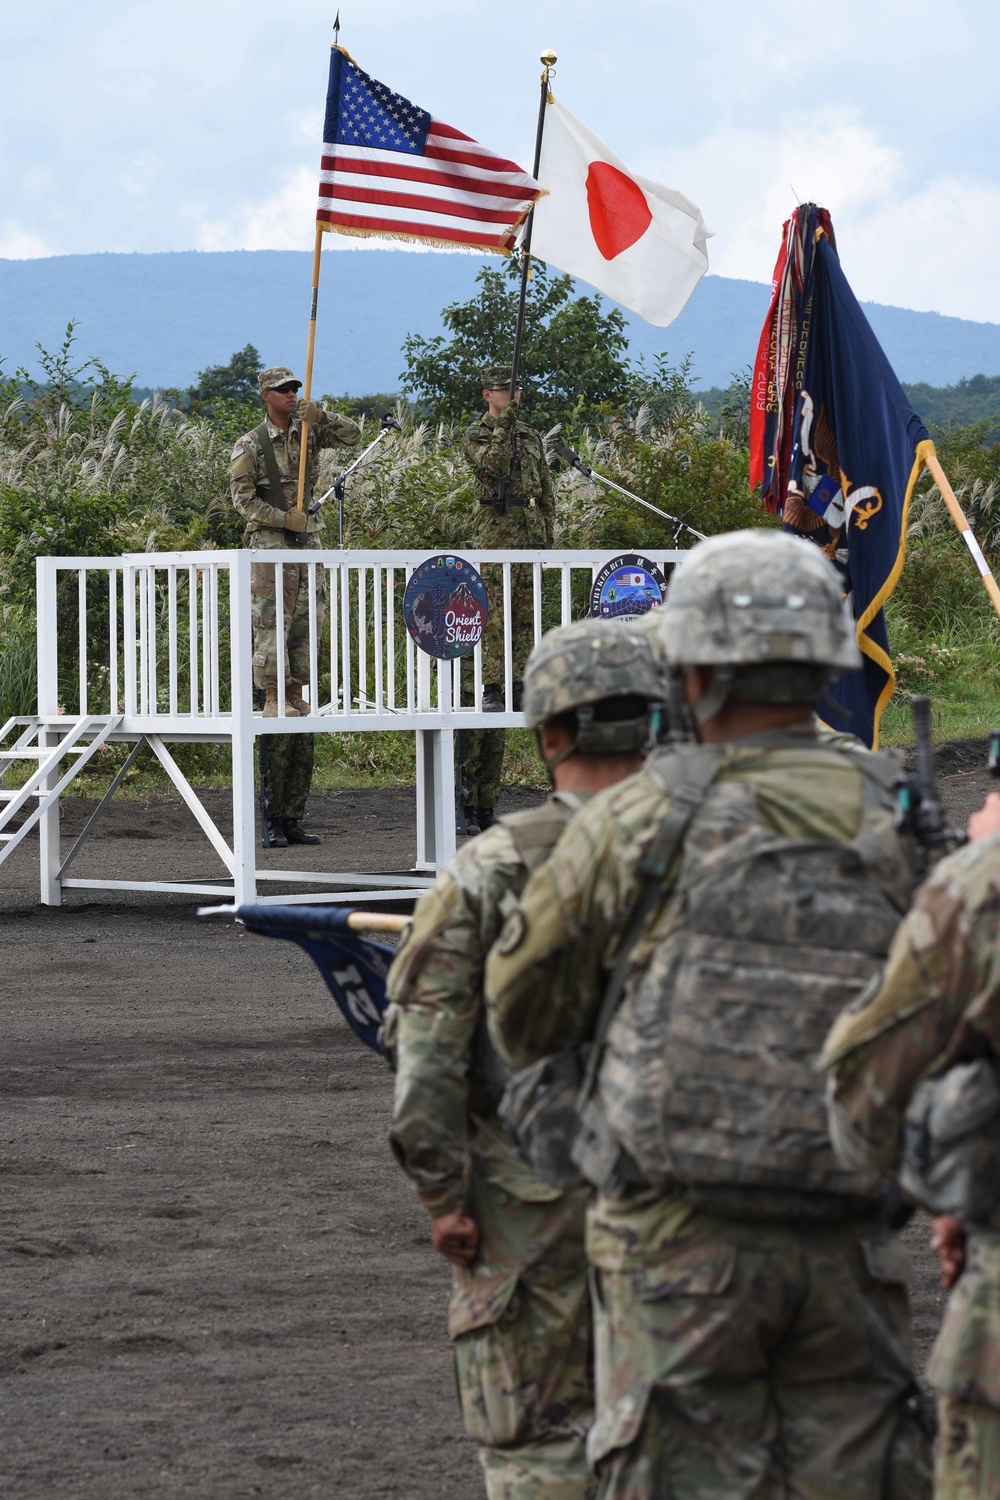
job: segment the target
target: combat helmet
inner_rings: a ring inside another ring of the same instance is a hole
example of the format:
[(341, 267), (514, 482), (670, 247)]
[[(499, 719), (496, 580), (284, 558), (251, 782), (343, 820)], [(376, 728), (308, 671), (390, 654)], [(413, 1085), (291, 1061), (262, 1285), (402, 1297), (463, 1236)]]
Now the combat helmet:
[(590, 618), (550, 630), (534, 648), (524, 670), (522, 707), (528, 727), (535, 729), (559, 716), (573, 714), (576, 725), (573, 743), (556, 757), (547, 761), (550, 770), (572, 753), (608, 755), (627, 754), (642, 748), (648, 736), (648, 704), (664, 696), (664, 678), (647, 635), (620, 621)]
[(713, 666), (716, 670), (713, 688), (692, 708), (700, 720), (717, 713), (727, 698), (776, 703), (815, 702), (826, 680), (862, 665), (839, 574), (813, 542), (761, 528), (724, 534), (696, 544), (675, 569), (666, 602), (659, 613), (660, 638), (667, 665)]

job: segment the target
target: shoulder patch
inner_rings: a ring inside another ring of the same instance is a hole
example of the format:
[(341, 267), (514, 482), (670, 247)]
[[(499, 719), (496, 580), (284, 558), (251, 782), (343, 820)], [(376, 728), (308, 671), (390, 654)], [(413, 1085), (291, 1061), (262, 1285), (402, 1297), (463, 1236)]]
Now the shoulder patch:
[(508, 915), (495, 946), (498, 953), (502, 956), (507, 956), (515, 951), (521, 944), (526, 936), (527, 924), (523, 911), (520, 907), (516, 907)]
[(231, 460), (235, 460), (243, 454), (245, 450), (245, 446), (242, 439), (235, 444), (231, 454)]

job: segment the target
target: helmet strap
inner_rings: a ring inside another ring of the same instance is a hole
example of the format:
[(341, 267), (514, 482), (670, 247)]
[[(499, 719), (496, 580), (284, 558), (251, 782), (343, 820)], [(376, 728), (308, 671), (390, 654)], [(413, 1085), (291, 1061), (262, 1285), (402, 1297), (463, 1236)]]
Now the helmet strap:
[(541, 727), (536, 727), (534, 733), (539, 756), (547, 771), (551, 789), (555, 790), (554, 770), (577, 751), (577, 743), (575, 739), (553, 756), (546, 756), (543, 748)]
[(695, 702), (689, 704), (693, 715), (699, 725), (713, 718), (723, 709), (729, 698), (735, 674), (731, 667), (714, 666), (712, 686)]

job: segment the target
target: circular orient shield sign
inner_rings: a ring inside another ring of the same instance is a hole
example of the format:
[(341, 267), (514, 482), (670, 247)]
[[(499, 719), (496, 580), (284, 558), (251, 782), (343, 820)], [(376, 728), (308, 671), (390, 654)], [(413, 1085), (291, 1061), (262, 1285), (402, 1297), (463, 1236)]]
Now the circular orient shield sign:
[(592, 585), (589, 615), (626, 621), (636, 619), (662, 603), (667, 587), (664, 574), (651, 560), (640, 554), (626, 554), (614, 558), (603, 566)]
[(450, 660), (471, 652), (479, 642), (487, 624), (489, 608), (486, 586), (477, 570), (467, 561), (456, 555), (440, 554), (427, 559), (414, 570), (406, 587), (403, 603), (403, 611), (406, 628), (418, 647), (436, 659)]

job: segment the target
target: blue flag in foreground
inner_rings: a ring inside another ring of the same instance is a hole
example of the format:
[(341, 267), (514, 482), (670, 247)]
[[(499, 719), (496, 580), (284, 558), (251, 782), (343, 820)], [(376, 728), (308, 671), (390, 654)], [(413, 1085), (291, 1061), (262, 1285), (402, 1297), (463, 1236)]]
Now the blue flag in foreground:
[(349, 909), (336, 907), (317, 908), (265, 904), (240, 906), (235, 915), (251, 932), (295, 942), (313, 958), (344, 1017), (360, 1040), (381, 1055), (379, 1033), (386, 1004), (385, 979), (394, 955), (393, 949), (360, 937), (348, 928)]
[(784, 528), (817, 542), (841, 570), (865, 666), (834, 683), (829, 691), (840, 711), (829, 705), (824, 714), (834, 728), (853, 733), (869, 746), (877, 746), (879, 719), (895, 687), (883, 608), (902, 571), (909, 502), (919, 473), (933, 449), (845, 277), (832, 242), (828, 216), (813, 205), (801, 205), (786, 227), (783, 248), (787, 296), (777, 295), (771, 314), (779, 358), (772, 357), (758, 464), (764, 475), (764, 499), (783, 517)]

